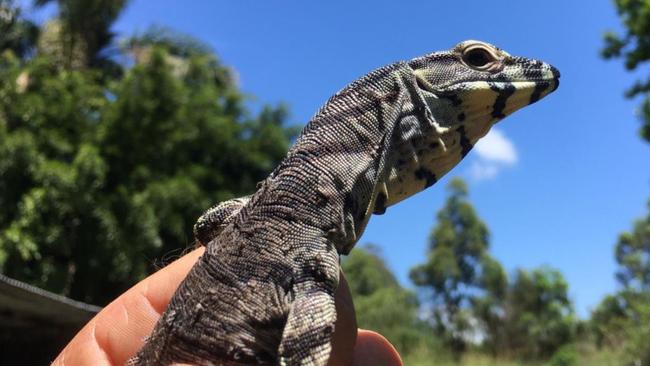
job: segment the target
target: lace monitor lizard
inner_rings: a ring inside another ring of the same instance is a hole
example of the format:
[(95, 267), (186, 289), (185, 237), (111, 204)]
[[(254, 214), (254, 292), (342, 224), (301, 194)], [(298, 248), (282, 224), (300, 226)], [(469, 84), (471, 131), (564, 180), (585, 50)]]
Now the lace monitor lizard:
[(512, 56), (500, 49), (484, 42), (466, 40), (447, 51), (433, 53), (380, 68), (351, 83), (332, 97), (305, 127), (284, 160), (259, 186), (254, 194), (222, 203), (208, 210), (195, 224), (195, 234), (199, 242), (206, 244), (206, 251), (179, 287), (144, 347), (129, 363), (135, 365), (166, 365), (180, 362), (201, 365), (325, 365), (329, 357), (336, 315), (333, 295), (339, 281), (339, 255), (349, 253), (365, 229), (371, 214), (381, 214), (390, 206), (432, 185), (459, 162), (497, 121), (553, 92), (559, 86), (559, 71), (543, 61)]

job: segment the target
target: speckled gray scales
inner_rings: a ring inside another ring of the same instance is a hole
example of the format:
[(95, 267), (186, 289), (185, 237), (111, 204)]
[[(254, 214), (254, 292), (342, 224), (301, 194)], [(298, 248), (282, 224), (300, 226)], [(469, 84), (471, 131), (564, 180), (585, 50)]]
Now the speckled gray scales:
[(180, 286), (144, 347), (130, 362), (139, 365), (164, 365), (181, 362), (203, 365), (324, 365), (328, 362), (336, 317), (333, 295), (339, 280), (339, 255), (348, 253), (362, 234), (371, 215), (383, 213), (388, 207), (432, 185), (462, 159), (493, 124), (518, 109), (535, 102), (555, 90), (559, 82), (559, 72), (547, 63), (513, 56), (493, 46), (479, 41), (466, 41), (447, 51), (434, 53), (381, 68), (352, 83), (332, 97), (307, 125), (286, 157), (253, 195), (220, 204), (210, 209), (198, 220), (195, 231), (198, 240), (207, 246), (205, 253)]

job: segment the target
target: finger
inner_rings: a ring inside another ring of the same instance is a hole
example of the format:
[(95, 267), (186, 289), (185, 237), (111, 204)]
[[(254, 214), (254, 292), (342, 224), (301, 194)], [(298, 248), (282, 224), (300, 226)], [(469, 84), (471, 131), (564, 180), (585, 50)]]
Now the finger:
[(337, 315), (337, 319), (335, 325), (335, 330), (332, 341), (332, 349), (328, 366), (346, 366), (351, 365), (357, 334), (357, 326), (355, 312), (351, 293), (346, 279), (341, 270), (340, 275), (339, 285), (335, 293), (335, 302)]
[(357, 341), (354, 350), (352, 366), (359, 366), (368, 365), (379, 366), (404, 366), (397, 351), (388, 340), (376, 332), (360, 329), (358, 332)]
[(199, 248), (186, 255), (137, 284), (107, 306), (80, 331), (55, 360), (54, 365), (122, 365), (143, 346), (145, 337), (151, 333), (156, 322), (166, 307), (177, 287), (203, 252), (204, 248)]

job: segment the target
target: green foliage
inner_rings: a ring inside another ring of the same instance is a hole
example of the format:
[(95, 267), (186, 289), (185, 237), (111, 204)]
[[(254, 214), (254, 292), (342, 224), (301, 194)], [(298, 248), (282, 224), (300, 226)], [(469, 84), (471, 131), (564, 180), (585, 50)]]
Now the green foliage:
[(486, 256), (483, 261), (483, 272), (481, 280), (481, 286), (484, 290), (483, 296), (475, 296), (472, 300), (473, 315), (482, 323), (484, 335), (483, 346), (494, 356), (506, 354), (507, 339), (504, 329), (504, 319), (508, 289), (508, 281), (506, 273), (500, 263), (494, 259)]
[(627, 289), (641, 291), (650, 291), (650, 200), (648, 203), (649, 212), (647, 216), (634, 222), (632, 232), (625, 232), (620, 235), (615, 250), (615, 256), (616, 260), (619, 265), (619, 269), (616, 276), (620, 283)]
[(64, 67), (69, 68), (73, 66), (103, 68), (105, 72), (109, 68), (114, 70), (115, 66), (102, 52), (107, 47), (111, 45), (114, 35), (110, 29), (128, 3), (129, 0), (34, 0), (35, 5), (42, 6), (56, 1), (58, 8), (58, 20), (61, 25), (61, 32), (56, 40), (60, 45), (64, 56), (62, 60)]
[(544, 359), (551, 356), (563, 346), (573, 341), (576, 323), (573, 313), (572, 304), (568, 296), (568, 284), (559, 271), (546, 267), (542, 267), (530, 271), (518, 270), (513, 282), (509, 290), (505, 320), (507, 347), (509, 351), (522, 357), (532, 359)]
[[(541, 366), (540, 362), (522, 362), (515, 360), (495, 358), (484, 354), (473, 352), (469, 352), (463, 355), (461, 359), (451, 359), (444, 349), (439, 350), (422, 348), (411, 354), (409, 354), (402, 358), (405, 365), (412, 366)], [(597, 366), (592, 364), (585, 364), (585, 366)]]
[[(489, 236), (487, 227), (478, 217), (467, 198), (468, 188), (461, 179), (453, 179), (449, 186), (450, 195), (437, 217), (437, 223), (431, 236), (427, 263), (413, 268), (411, 278), (416, 284), (429, 290), (433, 300), (430, 304), (431, 322), (446, 346), (459, 361), (463, 352), (467, 350), (471, 340), (479, 336), (483, 340), (481, 348), (490, 352), (493, 357), (512, 357), (533, 360), (547, 360), (563, 346), (573, 341), (576, 323), (568, 293), (568, 285), (559, 271), (544, 267), (530, 271), (518, 270), (512, 283), (508, 284), (508, 278), (501, 264), (488, 254)], [(567, 350), (565, 355), (558, 355), (556, 363), (569, 358)]]
[(376, 331), (382, 334), (393, 343), (400, 352), (408, 353), (421, 346), (426, 342), (431, 343), (430, 330), (421, 322), (417, 318), (418, 303), (415, 295), (411, 292), (402, 288), (379, 254), (377, 247), (370, 246), (356, 248), (342, 263), (342, 267), (348, 281), (355, 305), (359, 327)]
[(596, 345), (600, 348), (605, 347), (616, 349), (621, 348), (627, 339), (627, 335), (630, 317), (629, 310), (629, 301), (632, 293), (623, 291), (615, 295), (607, 295), (591, 314), (590, 325), (595, 338)]
[[(472, 319), (471, 304), (480, 302), (480, 313), (488, 319), (491, 315), (492, 302), (498, 302), (504, 293), (506, 277), (500, 265), (488, 255), (489, 233), (486, 225), (480, 220), (471, 204), (467, 200), (468, 190), (466, 185), (460, 178), (454, 178), (448, 186), (449, 196), (444, 206), (437, 214), (437, 223), (430, 237), (427, 262), (412, 269), (410, 276), (415, 284), (431, 292), (431, 300), (430, 307), (431, 321), (439, 335), (443, 337), (454, 353), (458, 355), (466, 349), (468, 333), (472, 331), (471, 323)], [(485, 301), (477, 300), (480, 292), (489, 292), (489, 298)], [(485, 320), (492, 325), (492, 319)]]
[(547, 365), (550, 366), (574, 366), (578, 364), (579, 356), (575, 345), (571, 344), (567, 344), (556, 351), (552, 357), (549, 361)]
[(646, 292), (637, 301), (633, 303), (633, 307), (632, 311), (634, 316), (630, 318), (631, 323), (629, 329), (630, 334), (628, 343), (625, 348), (627, 361), (632, 364), (650, 365), (650, 294)]
[[(100, 268), (112, 268), (105, 262), (111, 259), (85, 256), (102, 233), (98, 228), (107, 219), (100, 192), (106, 169), (97, 147), (92, 140), (92, 131), (97, 121), (96, 113), (105, 106), (105, 98), (93, 75), (85, 72), (61, 73), (55, 71), (45, 59), (36, 58), (23, 67), (15, 61), (0, 71), (3, 82), (0, 89), (0, 174), (4, 177), (0, 183), (0, 202), (5, 208), (0, 216), (0, 268), (6, 274), (58, 292), (73, 294), (85, 276), (90, 282), (89, 273)], [(85, 242), (86, 251), (78, 246)]]
[(35, 44), (38, 34), (38, 27), (33, 23), (25, 19), (21, 16), (22, 10), (16, 6), (14, 0), (0, 0), (0, 36), (0, 50), (9, 50), (19, 57), (23, 57), (27, 55)]
[[(624, 350), (622, 359), (629, 364), (650, 364), (650, 331), (649, 325), (650, 301), (650, 214), (645, 218), (635, 221), (631, 232), (625, 232), (620, 235), (615, 248), (615, 258), (619, 266), (616, 276), (623, 289), (614, 295), (607, 296), (592, 314), (591, 325), (598, 346), (616, 350)], [(601, 54), (606, 58), (623, 58), (627, 70), (635, 70), (650, 60), (650, 0), (616, 0), (615, 5), (624, 25), (623, 35), (611, 32), (605, 33), (605, 46)], [(640, 133), (643, 138), (650, 142), (650, 78), (646, 77), (639, 80), (625, 92), (628, 98), (640, 96), (642, 100), (639, 112), (643, 123)]]
[[(151, 260), (180, 250), (192, 242), (191, 229), (195, 219), (203, 210), (218, 201), (249, 193), (283, 157), (296, 129), (283, 127), (287, 116), (286, 107), (265, 107), (258, 116), (251, 116), (244, 107), (244, 97), (236, 87), (228, 69), (219, 63), (214, 54), (196, 52), (186, 57), (171, 56), (163, 44), (147, 46), (148, 57), (136, 60), (135, 66), (116, 74), (93, 62), (82, 68), (61, 67), (54, 54), (37, 50), (33, 57), (25, 58), (7, 47), (0, 50), (0, 173), (0, 204), (6, 209), (0, 210), (0, 270), (10, 276), (77, 299), (100, 304), (105, 303), (153, 270)], [(67, 24), (66, 31), (96, 28), (85, 40), (102, 49), (108, 41), (107, 26), (125, 2), (100, 2), (89, 5), (91, 10), (104, 5), (109, 7), (92, 16), (103, 17), (95, 24), (93, 18)], [(77, 18), (80, 4), (59, 2), (61, 14)], [(51, 42), (64, 42), (54, 37)]]
[(385, 288), (399, 288), (399, 284), (397, 280), (380, 256), (380, 248), (371, 244), (367, 244), (363, 246), (355, 248), (353, 252), (342, 261), (342, 267), (348, 280), (351, 293), (355, 296), (369, 296), (378, 291)]
[(598, 346), (624, 350), (624, 360), (630, 364), (641, 362), (641, 364), (650, 364), (650, 311), (650, 212), (647, 217), (634, 221), (632, 232), (625, 232), (620, 235), (615, 248), (615, 257), (619, 267), (616, 276), (623, 289), (614, 295), (607, 296), (592, 314), (592, 328)]
[(163, 26), (155, 25), (150, 28), (146, 31), (140, 34), (131, 37), (123, 42), (122, 46), (127, 49), (132, 50), (144, 47), (157, 46), (163, 47), (172, 55), (182, 57), (189, 57), (197, 55), (204, 55), (212, 52), (211, 48), (204, 43), (188, 35), (177, 32), (172, 29)]
[(643, 365), (650, 364), (650, 326), (650, 293), (624, 290), (614, 295), (607, 296), (592, 314), (591, 323), (598, 347), (622, 352), (618, 359), (625, 364), (634, 365), (639, 364)]
[[(624, 34), (620, 34), (610, 31), (606, 33), (604, 37), (605, 45), (602, 51), (602, 56), (607, 59), (616, 58), (623, 58), (627, 70), (634, 70), (641, 65), (650, 60), (650, 0), (614, 0), (618, 13), (622, 20), (625, 28)], [(640, 133), (643, 138), (650, 141), (650, 78), (645, 78), (637, 81), (632, 87), (627, 90), (626, 96), (630, 98), (637, 96), (642, 96), (640, 112), (643, 123)]]

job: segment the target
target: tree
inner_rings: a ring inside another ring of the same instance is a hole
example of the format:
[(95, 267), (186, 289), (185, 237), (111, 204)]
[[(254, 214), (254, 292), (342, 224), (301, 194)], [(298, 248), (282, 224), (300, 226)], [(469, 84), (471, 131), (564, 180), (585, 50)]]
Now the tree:
[[(647, 218), (635, 221), (633, 231), (620, 234), (615, 250), (615, 258), (620, 267), (615, 276), (623, 288), (616, 294), (607, 296), (592, 314), (592, 325), (599, 345), (625, 349), (624, 354), (630, 357), (625, 361), (636, 364), (650, 364), (650, 346), (647, 340), (650, 336), (650, 330), (647, 325), (650, 321), (650, 213)], [(650, 60), (650, 0), (615, 0), (616, 10), (623, 21), (624, 29), (623, 35), (608, 31), (605, 35), (605, 46), (601, 52), (606, 59), (623, 58), (626, 69), (634, 71)], [(627, 98), (641, 97), (640, 116), (643, 123), (639, 134), (650, 143), (650, 76), (636, 81), (626, 92)]]
[(157, 25), (151, 27), (141, 34), (137, 34), (129, 38), (122, 42), (122, 47), (131, 51), (154, 46), (160, 46), (166, 49), (169, 54), (179, 57), (188, 58), (197, 55), (203, 55), (210, 54), (212, 51), (210, 47), (204, 43), (188, 35), (181, 33), (169, 28)]
[[(616, 277), (624, 289), (618, 295), (624, 311), (622, 319), (626, 319), (627, 335), (625, 346), (626, 354), (633, 358), (629, 361), (639, 361), (643, 364), (650, 364), (650, 344), (648, 340), (650, 336), (650, 211), (650, 200), (648, 206), (649, 212), (646, 217), (635, 221), (631, 232), (625, 232), (620, 235), (615, 251), (615, 257), (619, 267)], [(606, 325), (617, 324), (609, 321)], [(615, 319), (620, 321), (621, 317)]]
[(595, 338), (596, 346), (600, 348), (605, 347), (616, 349), (621, 349), (627, 340), (629, 327), (629, 319), (633, 317), (630, 313), (631, 305), (634, 301), (634, 294), (626, 291), (622, 291), (614, 295), (607, 295), (591, 313), (590, 322), (590, 326)]
[(362, 328), (374, 330), (385, 336), (403, 354), (412, 350), (426, 340), (426, 325), (417, 318), (418, 304), (415, 294), (401, 287), (393, 274), (388, 268), (380, 255), (379, 248), (371, 244), (360, 248), (355, 248), (348, 257), (343, 260), (342, 267), (348, 281), (355, 305), (358, 325)]
[(642, 301), (636, 301), (632, 304), (634, 316), (632, 319), (633, 323), (631, 323), (629, 341), (625, 348), (628, 362), (630, 364), (637, 364), (646, 365), (650, 364), (650, 342), (647, 341), (650, 339), (650, 294), (644, 292)]
[(483, 336), (483, 345), (494, 357), (508, 353), (507, 337), (504, 327), (507, 296), (508, 294), (508, 279), (504, 269), (499, 262), (489, 257), (485, 257), (483, 264), (483, 273), (481, 280), (480, 287), (484, 289), (483, 295), (472, 297), (472, 304), (473, 314), (480, 322), (482, 328), (480, 332)]
[[(0, 271), (10, 276), (83, 301), (103, 304), (155, 269), (151, 260), (175, 253), (192, 244), (192, 225), (203, 210), (216, 202), (249, 193), (280, 161), (296, 131), (285, 127), (286, 107), (266, 107), (255, 117), (245, 109), (243, 96), (231, 78), (229, 69), (222, 65), (212, 53), (197, 53), (174, 58), (162, 44), (151, 46), (148, 59), (125, 71), (123, 75), (107, 77), (108, 70), (100, 65), (69, 69), (60, 67), (52, 54), (38, 52), (23, 62), (8, 54), (0, 56), (0, 203), (6, 209), (0, 210)], [(102, 21), (96, 26), (101, 29), (107, 24)]]
[(573, 341), (576, 322), (573, 313), (572, 304), (568, 296), (568, 285), (560, 272), (548, 267), (542, 267), (529, 271), (519, 269), (509, 290), (505, 316), (505, 330), (509, 351), (521, 357), (532, 359), (547, 359), (563, 346)]
[(573, 340), (575, 322), (571, 302), (568, 296), (568, 285), (559, 271), (544, 267), (530, 271), (518, 270), (511, 285), (501, 264), (489, 255), (489, 233), (486, 225), (480, 219), (467, 199), (467, 187), (461, 179), (453, 179), (448, 186), (450, 194), (443, 208), (438, 212), (437, 223), (432, 232), (427, 263), (415, 267), (411, 273), (411, 278), (416, 284), (429, 290), (432, 298), (430, 311), (432, 324), (456, 358), (466, 349), (470, 340), (482, 339), (483, 346), (494, 356), (514, 356), (531, 359), (547, 359), (563, 346)]
[[(503, 294), (505, 275), (499, 264), (488, 255), (489, 233), (486, 225), (480, 220), (471, 204), (467, 200), (468, 191), (465, 183), (460, 178), (454, 178), (448, 186), (449, 196), (444, 206), (437, 214), (437, 223), (432, 232), (429, 242), (428, 259), (426, 263), (417, 266), (411, 270), (410, 277), (414, 283), (430, 292), (430, 318), (438, 334), (443, 337), (453, 353), (457, 356), (464, 352), (475, 315), (472, 310), (472, 304), (478, 304), (477, 298), (485, 291), (490, 291), (497, 297)], [(481, 312), (485, 315), (491, 313), (491, 304), (483, 303)]]
[(649, 212), (647, 216), (634, 222), (632, 231), (620, 234), (615, 249), (615, 257), (619, 267), (616, 277), (620, 284), (626, 289), (644, 292), (650, 292), (650, 200), (648, 203)]
[(22, 12), (21, 8), (15, 5), (13, 0), (0, 0), (0, 36), (0, 53), (7, 51), (11, 51), (16, 56), (20, 58), (27, 56), (31, 51), (36, 42), (38, 34), (38, 27), (30, 21), (22, 17)]
[[(8, 275), (60, 293), (69, 294), (83, 271), (77, 270), (83, 266), (108, 259), (88, 256), (88, 249), (109, 246), (102, 239), (103, 229), (110, 219), (103, 208), (101, 190), (106, 169), (97, 147), (92, 143), (93, 130), (98, 122), (97, 115), (106, 103), (102, 88), (97, 83), (92, 74), (83, 72), (58, 73), (46, 59), (36, 58), (23, 67), (19, 62), (5, 61), (6, 68), (0, 69), (0, 124), (0, 202), (5, 208), (0, 215), (0, 269)], [(20, 82), (22, 75), (29, 75), (24, 82)], [(100, 271), (87, 280), (99, 277)]]
[(650, 347), (647, 340), (650, 335), (650, 279), (650, 212), (646, 217), (635, 221), (631, 232), (625, 232), (620, 235), (615, 248), (615, 257), (619, 266), (616, 277), (622, 288), (618, 293), (606, 297), (592, 313), (591, 324), (598, 346), (625, 350), (624, 354), (629, 362), (640, 362), (644, 364), (650, 363)]
[[(59, 14), (52, 31), (57, 33), (58, 38), (54, 43), (60, 45), (64, 57), (62, 61), (66, 68), (74, 67), (113, 68), (117, 66), (103, 53), (113, 40), (114, 36), (110, 28), (117, 19), (128, 3), (128, 0), (56, 0)], [(55, 0), (35, 0), (35, 5), (43, 6)]]
[[(618, 13), (624, 23), (625, 31), (623, 35), (610, 31), (605, 34), (605, 46), (602, 51), (602, 56), (607, 59), (623, 58), (626, 69), (631, 71), (635, 70), (650, 59), (650, 0), (614, 0)], [(643, 138), (650, 142), (650, 78), (647, 77), (639, 80), (625, 92), (627, 98), (642, 97), (640, 116), (643, 123), (640, 133)]]
[(650, 335), (650, 292), (641, 292), (624, 289), (615, 294), (606, 296), (591, 314), (590, 326), (596, 341), (596, 346), (600, 348), (604, 347), (615, 350), (621, 351), (622, 358), (621, 362), (627, 365), (634, 365), (638, 364), (645, 365), (650, 363), (650, 346), (648, 342)]

